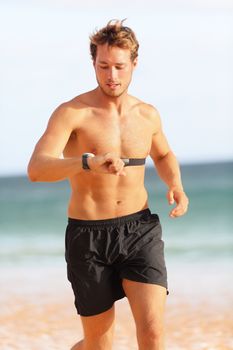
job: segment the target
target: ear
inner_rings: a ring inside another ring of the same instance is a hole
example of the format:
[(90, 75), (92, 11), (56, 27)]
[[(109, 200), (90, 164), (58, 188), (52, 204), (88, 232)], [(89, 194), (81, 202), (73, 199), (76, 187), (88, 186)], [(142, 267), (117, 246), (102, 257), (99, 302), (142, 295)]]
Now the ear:
[(138, 63), (138, 57), (136, 57), (133, 62), (134, 69), (137, 65)]

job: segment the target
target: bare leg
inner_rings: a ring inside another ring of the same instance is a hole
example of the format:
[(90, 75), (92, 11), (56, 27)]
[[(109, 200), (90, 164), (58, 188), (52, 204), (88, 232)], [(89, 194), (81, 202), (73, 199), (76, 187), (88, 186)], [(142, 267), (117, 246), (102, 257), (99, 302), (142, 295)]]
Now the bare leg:
[(100, 314), (93, 316), (81, 316), (82, 323), (84, 332), (84, 339), (81, 340), (72, 347), (71, 350), (110, 350), (112, 347), (114, 329), (115, 309), (113, 305), (110, 309)]
[(164, 313), (166, 297), (166, 288), (155, 284), (144, 283), (132, 281), (125, 279), (123, 279), (122, 285), (128, 298), (135, 322), (136, 326), (137, 334), (137, 338), (139, 350), (165, 350), (164, 337)]
[(83, 340), (81, 340), (73, 346), (70, 350), (83, 350), (84, 349), (83, 346)]

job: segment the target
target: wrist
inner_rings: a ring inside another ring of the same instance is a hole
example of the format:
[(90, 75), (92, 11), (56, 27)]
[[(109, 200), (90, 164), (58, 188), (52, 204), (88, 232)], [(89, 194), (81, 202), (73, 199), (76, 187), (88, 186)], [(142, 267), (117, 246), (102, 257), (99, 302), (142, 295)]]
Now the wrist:
[(180, 185), (171, 185), (170, 187), (169, 185), (169, 190), (181, 192), (184, 192), (184, 188)]

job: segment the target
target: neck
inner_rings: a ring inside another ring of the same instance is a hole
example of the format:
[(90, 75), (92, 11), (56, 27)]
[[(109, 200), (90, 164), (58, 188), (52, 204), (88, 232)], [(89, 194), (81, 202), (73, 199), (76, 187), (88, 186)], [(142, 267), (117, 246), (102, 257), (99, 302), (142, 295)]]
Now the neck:
[(127, 91), (123, 92), (120, 96), (115, 96), (117, 97), (107, 95), (102, 91), (100, 87), (97, 87), (95, 90), (98, 101), (101, 106), (110, 111), (114, 112), (117, 111), (121, 115), (126, 108), (127, 102), (127, 97), (128, 96)]

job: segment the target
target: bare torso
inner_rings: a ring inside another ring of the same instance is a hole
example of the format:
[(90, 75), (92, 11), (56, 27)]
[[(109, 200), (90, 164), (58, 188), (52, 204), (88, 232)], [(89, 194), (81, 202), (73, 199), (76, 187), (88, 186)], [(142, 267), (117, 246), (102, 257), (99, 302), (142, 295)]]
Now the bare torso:
[[(127, 114), (122, 116), (108, 113), (107, 109), (96, 106), (91, 92), (74, 99), (70, 102), (72, 109), (72, 115), (74, 127), (63, 153), (64, 158), (80, 156), (85, 152), (90, 152), (96, 155), (101, 155), (110, 152), (121, 158), (145, 158), (149, 155), (153, 131), (153, 126), (149, 116), (146, 110), (145, 104), (133, 97), (129, 96)], [(125, 167), (126, 176), (117, 176), (113, 174), (103, 174), (90, 171), (83, 171), (69, 179), (72, 190), (68, 210), (68, 216), (72, 218), (76, 218), (88, 220), (105, 219), (126, 215), (139, 211), (148, 207), (148, 195), (144, 185), (145, 165)]]

